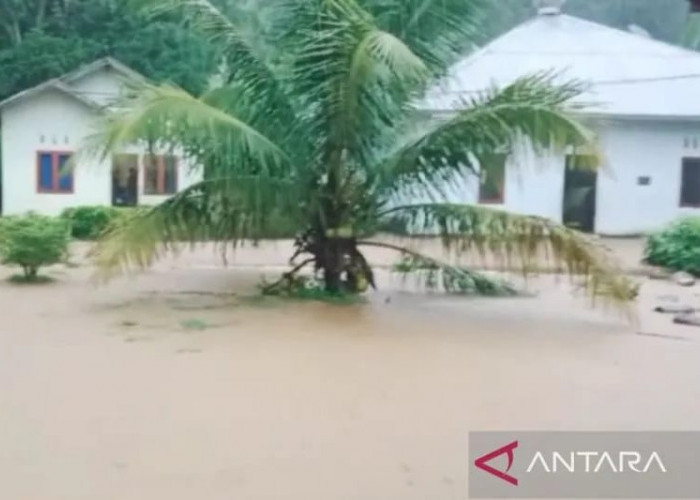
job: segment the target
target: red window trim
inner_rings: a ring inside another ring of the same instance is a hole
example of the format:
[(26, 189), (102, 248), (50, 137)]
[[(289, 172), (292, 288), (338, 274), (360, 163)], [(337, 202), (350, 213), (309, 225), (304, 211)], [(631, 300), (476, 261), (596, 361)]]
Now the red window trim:
[[(68, 156), (72, 157), (74, 155), (74, 151), (40, 150), (38, 150), (36, 156), (36, 187), (37, 193), (46, 194), (73, 194), (75, 191), (75, 177), (71, 171), (71, 186), (70, 190), (60, 189), (60, 156)], [(44, 155), (51, 155), (53, 186), (50, 190), (43, 188), (41, 184), (41, 157)]]
[(480, 194), (479, 203), (488, 205), (491, 204), (495, 205), (496, 204), (503, 204), (505, 201), (505, 186), (501, 186), (501, 194), (497, 197), (489, 198), (481, 197), (481, 192)]
[[(179, 180), (179, 157), (172, 155), (144, 155), (143, 170), (143, 191), (145, 196), (169, 196), (178, 192)], [(166, 170), (165, 157), (171, 157), (174, 161), (174, 182), (175, 188), (173, 193), (166, 192), (165, 174)], [(145, 162), (152, 158), (156, 159), (157, 178), (155, 191), (147, 191), (147, 178), (148, 174), (147, 170), (149, 165)]]

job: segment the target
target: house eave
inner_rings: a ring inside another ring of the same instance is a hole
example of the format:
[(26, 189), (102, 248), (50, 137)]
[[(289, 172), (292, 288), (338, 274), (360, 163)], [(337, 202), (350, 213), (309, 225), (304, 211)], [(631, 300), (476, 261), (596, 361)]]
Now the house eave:
[(17, 102), (51, 90), (57, 91), (74, 99), (84, 105), (99, 112), (102, 108), (98, 103), (86, 98), (63, 84), (60, 79), (53, 79), (26, 90), (20, 92), (0, 102), (0, 112), (8, 106)]
[(125, 65), (117, 60), (110, 57), (105, 57), (91, 63), (84, 65), (77, 69), (60, 77), (59, 80), (68, 83), (74, 82), (90, 74), (105, 68), (110, 68), (128, 79), (140, 82), (146, 82), (147, 78), (141, 74)]
[[(700, 123), (700, 115), (672, 115), (654, 114), (612, 113), (575, 111), (574, 115), (584, 119), (631, 121), (652, 121), (671, 122)], [(417, 108), (417, 112), (435, 116), (448, 116), (464, 110), (454, 109)]]

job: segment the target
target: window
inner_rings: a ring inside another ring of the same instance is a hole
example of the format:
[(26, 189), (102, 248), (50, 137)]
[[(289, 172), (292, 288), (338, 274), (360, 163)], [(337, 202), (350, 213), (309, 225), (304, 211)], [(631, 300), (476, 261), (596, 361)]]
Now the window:
[(39, 152), (37, 162), (37, 190), (41, 193), (72, 193), (74, 189), (73, 174), (72, 170), (66, 165), (71, 157), (71, 153), (65, 152)]
[(507, 155), (503, 154), (495, 154), (484, 158), (481, 162), (481, 174), (479, 194), (479, 203), (492, 204), (504, 203), (505, 185), (505, 170)]
[(681, 196), (680, 205), (683, 207), (700, 207), (700, 158), (683, 158), (682, 163)]
[(177, 192), (177, 157), (169, 155), (146, 155), (144, 158), (144, 193), (148, 195), (162, 195), (173, 194)]

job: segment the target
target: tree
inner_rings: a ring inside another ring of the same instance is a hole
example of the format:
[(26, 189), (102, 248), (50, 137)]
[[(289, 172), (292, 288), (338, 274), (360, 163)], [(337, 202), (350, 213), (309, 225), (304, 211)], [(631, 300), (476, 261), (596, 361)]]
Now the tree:
[[(152, 20), (130, 9), (124, 0), (51, 0), (43, 3), (38, 0), (0, 0), (0, 71), (0, 100), (52, 78), (58, 77), (100, 57), (113, 56), (153, 80), (173, 82), (191, 92), (200, 93), (206, 88), (208, 77), (216, 68), (220, 58), (216, 49), (209, 44), (205, 38), (191, 31), (178, 20), (167, 17)], [(39, 23), (38, 18), (40, 5), (46, 5)], [(12, 39), (5, 35), (17, 31), (18, 35)], [(3, 22), (7, 25), (3, 33)]]
[[(601, 295), (623, 302), (630, 298), (629, 283), (587, 237), (550, 221), (481, 207), (446, 202), (446, 193), (466, 176), (475, 174), (497, 150), (516, 146), (526, 136), (537, 149), (591, 146), (592, 134), (571, 116), (570, 99), (581, 91), (579, 84), (554, 85), (549, 75), (527, 76), (500, 90), (492, 89), (468, 102), (465, 110), (450, 116), (429, 116), (415, 108), (415, 102), (473, 40), (482, 1), (446, 0), (437, 3), (413, 0), (278, 0), (269, 39), (262, 44), (206, 0), (160, 0), (150, 6), (157, 13), (177, 11), (210, 37), (229, 58), (220, 84), (198, 98), (170, 85), (146, 85), (111, 114), (86, 151), (107, 155), (137, 141), (146, 140), (155, 147), (183, 148), (188, 156), (204, 168), (204, 180), (111, 232), (96, 248), (96, 258), (107, 277), (132, 265), (145, 267), (182, 241), (206, 239), (234, 245), (275, 235), (290, 229), (297, 231), (296, 251), (290, 262), (294, 267), (279, 284), (289, 283), (304, 266), (314, 266), (329, 293), (357, 292), (373, 282), (373, 272), (361, 250), (367, 247), (386, 247), (405, 257), (403, 265), (421, 273), (426, 284), (457, 292), (496, 292), (500, 286), (472, 270), (453, 266), (411, 249), (404, 239), (416, 235), (439, 235), (446, 248), (458, 254), (489, 249), (527, 270), (536, 252), (546, 245), (552, 257), (583, 277), (591, 295)], [(397, 236), (400, 243), (387, 243), (372, 237), (380, 232)], [(275, 48), (258, 53), (258, 47)]]

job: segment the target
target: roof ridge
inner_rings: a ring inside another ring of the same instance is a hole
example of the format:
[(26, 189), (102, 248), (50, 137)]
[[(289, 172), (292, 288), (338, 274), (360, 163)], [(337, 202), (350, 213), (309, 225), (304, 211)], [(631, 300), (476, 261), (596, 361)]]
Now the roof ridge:
[(582, 24), (586, 24), (603, 31), (612, 31), (619, 35), (626, 35), (635, 39), (642, 43), (653, 45), (661, 46), (665, 48), (676, 50), (682, 53), (700, 58), (700, 53), (686, 47), (652, 37), (644, 37), (626, 30), (617, 27), (594, 21), (577, 16), (562, 13), (556, 17), (565, 18)]

